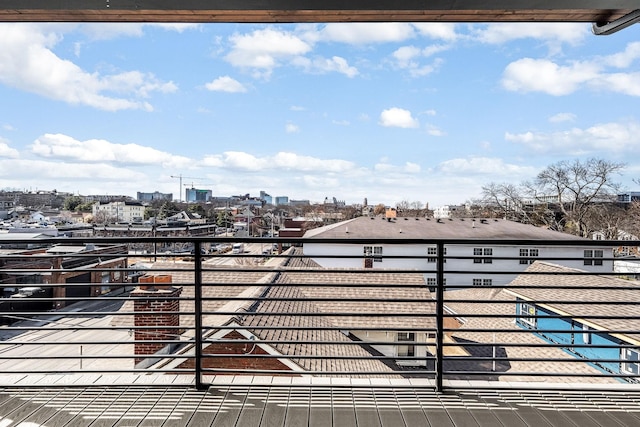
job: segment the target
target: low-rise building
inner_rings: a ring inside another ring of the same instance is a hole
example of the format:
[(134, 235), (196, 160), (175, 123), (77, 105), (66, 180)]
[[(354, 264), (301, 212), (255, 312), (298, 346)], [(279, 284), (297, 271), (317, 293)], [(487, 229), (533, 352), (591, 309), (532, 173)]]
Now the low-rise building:
[[(437, 249), (436, 240), (450, 240), (444, 247), (444, 272), (447, 287), (506, 285), (537, 259), (556, 259), (559, 264), (592, 272), (613, 272), (612, 249), (605, 246), (593, 246), (591, 240), (533, 226), (500, 219), (453, 219), (364, 217), (354, 219), (307, 231), (304, 236), (304, 254), (325, 268), (350, 268), (416, 270), (423, 271), (429, 287), (434, 288), (436, 284)], [(358, 243), (331, 243), (331, 239), (352, 239)], [(467, 240), (463, 243), (454, 243), (455, 239)], [(376, 243), (366, 243), (367, 239), (376, 240)]]
[(99, 218), (105, 222), (130, 223), (143, 221), (145, 208), (143, 204), (137, 201), (113, 201), (111, 202), (97, 202), (92, 206), (92, 211), (94, 219)]

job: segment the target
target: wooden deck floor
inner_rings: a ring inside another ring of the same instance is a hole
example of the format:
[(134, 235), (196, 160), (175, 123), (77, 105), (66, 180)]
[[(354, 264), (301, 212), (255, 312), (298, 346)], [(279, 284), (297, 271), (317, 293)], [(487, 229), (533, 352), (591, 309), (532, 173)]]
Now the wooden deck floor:
[(32, 427), (79, 426), (103, 427), (120, 426), (236, 426), (240, 427), (271, 426), (401, 427), (407, 426), (460, 427), (474, 426), (535, 427), (551, 426), (574, 427), (615, 427), (640, 425), (640, 390), (612, 391), (567, 390), (545, 391), (508, 389), (494, 390), (463, 390), (438, 394), (426, 388), (301, 385), (216, 385), (202, 391), (183, 385), (104, 385), (55, 387), (42, 385), (0, 387), (0, 426), (27, 426)]

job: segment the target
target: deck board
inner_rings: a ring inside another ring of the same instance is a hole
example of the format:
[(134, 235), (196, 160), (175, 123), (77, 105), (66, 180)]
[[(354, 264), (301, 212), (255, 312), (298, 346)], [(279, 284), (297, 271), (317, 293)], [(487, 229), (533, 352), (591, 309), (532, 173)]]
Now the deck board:
[(309, 407), (308, 402), (310, 398), (311, 388), (291, 388), (289, 394), (289, 398), (287, 406), (287, 411), (284, 426), (287, 427), (296, 427), (308, 425), (309, 413)]
[(332, 425), (338, 427), (356, 427), (356, 415), (353, 395), (351, 390), (337, 389), (332, 389)]
[(381, 423), (372, 389), (354, 389), (353, 391), (355, 411), (357, 426), (362, 427), (380, 427)]
[(640, 425), (640, 392), (571, 392), (499, 390), (479, 390), (439, 393), (423, 389), (359, 386), (361, 387), (316, 385), (303, 386), (285, 382), (281, 384), (237, 385), (231, 382), (200, 391), (189, 387), (134, 385), (128, 386), (54, 387), (48, 384), (25, 387), (8, 387), (0, 389), (0, 425), (40, 425), (50, 427), (81, 426), (100, 427), (207, 427), (214, 426), (257, 427), (312, 426), (359, 427), (486, 427), (556, 427), (636, 427)]

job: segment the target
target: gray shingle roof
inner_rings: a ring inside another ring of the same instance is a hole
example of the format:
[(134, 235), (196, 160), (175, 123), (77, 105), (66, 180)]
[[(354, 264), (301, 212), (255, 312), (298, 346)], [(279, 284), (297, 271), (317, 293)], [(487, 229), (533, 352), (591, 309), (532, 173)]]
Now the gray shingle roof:
[(305, 238), (318, 239), (328, 238), (357, 239), (382, 239), (386, 238), (403, 239), (428, 238), (453, 238), (472, 239), (477, 238), (537, 240), (541, 239), (556, 240), (580, 240), (581, 238), (563, 233), (533, 226), (500, 219), (473, 219), (465, 218), (436, 220), (431, 218), (413, 218), (401, 217), (389, 222), (381, 217), (361, 217), (324, 227), (316, 228), (305, 233)]

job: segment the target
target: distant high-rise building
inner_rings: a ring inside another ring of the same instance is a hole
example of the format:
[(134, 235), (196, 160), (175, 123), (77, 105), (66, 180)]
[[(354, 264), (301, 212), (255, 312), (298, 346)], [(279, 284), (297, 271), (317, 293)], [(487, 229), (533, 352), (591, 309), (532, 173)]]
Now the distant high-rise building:
[(260, 191), (260, 199), (264, 201), (266, 205), (267, 204), (273, 204), (273, 200), (272, 196), (268, 194), (264, 191)]
[(197, 189), (193, 188), (189, 188), (185, 190), (185, 198), (187, 203), (200, 202), (207, 202), (211, 200), (212, 196), (212, 190)]
[(141, 202), (150, 202), (158, 200), (162, 200), (173, 201), (173, 193), (163, 193), (156, 191), (152, 193), (137, 192), (137, 200)]
[(288, 196), (276, 196), (275, 199), (275, 205), (278, 206), (285, 205), (289, 205), (289, 200)]

